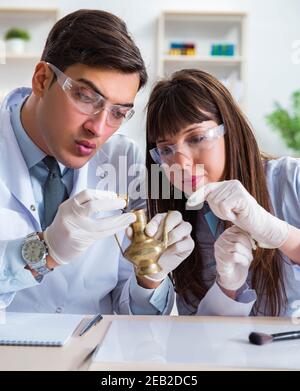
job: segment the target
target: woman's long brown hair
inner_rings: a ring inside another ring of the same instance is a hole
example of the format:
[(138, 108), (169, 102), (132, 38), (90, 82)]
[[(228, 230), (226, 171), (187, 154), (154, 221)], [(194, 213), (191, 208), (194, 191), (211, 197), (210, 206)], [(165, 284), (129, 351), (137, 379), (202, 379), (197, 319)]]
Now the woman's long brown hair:
[[(151, 199), (151, 166), (154, 162), (150, 155), (149, 150), (156, 147), (156, 141), (167, 135), (172, 136), (188, 125), (208, 120), (213, 120), (219, 124), (223, 123), (226, 129), (225, 138), (225, 146), (226, 160), (224, 174), (222, 180), (238, 179), (263, 208), (270, 212), (272, 209), (267, 187), (263, 163), (264, 158), (260, 152), (249, 123), (235, 102), (228, 90), (213, 76), (203, 71), (192, 69), (186, 69), (174, 73), (171, 78), (160, 81), (156, 84), (151, 94), (148, 105), (146, 129), (147, 129), (147, 152), (146, 162), (148, 173), (148, 211), (150, 218), (157, 213), (169, 210), (178, 210), (182, 213), (184, 221), (189, 221), (195, 228), (197, 212), (186, 210), (185, 205), (186, 200), (184, 196), (180, 199), (168, 198)], [(258, 248), (255, 252), (251, 267), (252, 277), (252, 288), (258, 292), (258, 299), (255, 306), (255, 314), (279, 315), (286, 299), (282, 267), (282, 258), (278, 250), (270, 250)], [(192, 236), (196, 244), (193, 252), (173, 273), (173, 281), (177, 292), (189, 304), (196, 308), (199, 301), (205, 294), (207, 290), (203, 282), (202, 271), (201, 248), (197, 242), (195, 229), (193, 229)], [(231, 224), (226, 223), (226, 228)]]

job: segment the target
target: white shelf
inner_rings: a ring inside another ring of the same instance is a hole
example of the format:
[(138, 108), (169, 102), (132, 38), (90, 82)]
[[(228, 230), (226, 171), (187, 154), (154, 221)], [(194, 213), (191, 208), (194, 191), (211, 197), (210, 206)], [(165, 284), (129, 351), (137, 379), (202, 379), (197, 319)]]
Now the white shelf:
[(30, 36), (30, 40), (26, 42), (26, 48), (24, 53), (14, 53), (10, 52), (9, 44), (6, 48), (5, 59), (6, 63), (0, 66), (0, 82), (1, 90), (9, 91), (18, 86), (30, 86), (35, 65), (41, 57), (45, 42), (50, 30), (59, 18), (60, 12), (59, 7), (27, 7), (25, 5), (20, 7), (0, 7), (0, 39), (3, 39), (7, 31), (11, 28), (17, 27), (28, 31)]
[(214, 17), (221, 16), (229, 17), (238, 16), (244, 16), (248, 15), (244, 12), (238, 11), (214, 11), (206, 10), (208, 11), (203, 11), (193, 10), (195, 11), (190, 10), (186, 11), (176, 10), (165, 10), (164, 13), (167, 17), (171, 16), (178, 17), (186, 17), (184, 16), (191, 17), (189, 16), (195, 17), (199, 17), (216, 16)]
[(26, 53), (18, 54), (10, 53), (6, 53), (6, 59), (9, 60), (35, 60), (40, 58), (41, 57), (41, 53)]
[(36, 13), (44, 13), (42, 14), (48, 13), (52, 13), (57, 15), (59, 13), (59, 9), (57, 8), (53, 8), (47, 7), (49, 8), (35, 7), (22, 8), (16, 7), (0, 7), (0, 14), (3, 13), (17, 13), (21, 14)]
[[(231, 91), (239, 103), (244, 107), (246, 102), (246, 82), (245, 78), (246, 54), (246, 23), (247, 15), (245, 12), (213, 11), (191, 11), (165, 10), (160, 16), (158, 26), (157, 61), (157, 78), (169, 76), (174, 72), (186, 68), (194, 68), (203, 70), (209, 72), (225, 84)], [(168, 55), (172, 43), (194, 43), (196, 52), (196, 55)], [(234, 56), (211, 56), (212, 44), (234, 44)]]
[(189, 11), (165, 11), (164, 14), (166, 20), (171, 21), (179, 21), (177, 22), (186, 21), (201, 21), (212, 22), (214, 21), (219, 22), (221, 21), (230, 23), (232, 22), (239, 21), (247, 14), (243, 12), (231, 12), (223, 11), (225, 12), (205, 11), (201, 12), (197, 11), (193, 12)]
[(240, 64), (243, 60), (244, 59), (240, 56), (208, 56), (186, 55), (165, 55), (161, 58), (165, 62), (194, 62), (209, 63), (216, 64), (220, 63), (222, 64), (231, 63), (235, 63)]

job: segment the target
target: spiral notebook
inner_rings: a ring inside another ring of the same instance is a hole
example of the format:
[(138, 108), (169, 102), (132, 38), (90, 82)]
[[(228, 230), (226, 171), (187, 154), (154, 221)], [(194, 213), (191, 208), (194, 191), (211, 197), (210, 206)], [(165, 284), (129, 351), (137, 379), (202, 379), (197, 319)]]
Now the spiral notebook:
[(6, 312), (0, 325), (0, 345), (17, 345), (40, 346), (63, 346), (70, 338), (81, 321), (84, 317), (84, 315), (71, 314), (58, 314), (36, 313)]

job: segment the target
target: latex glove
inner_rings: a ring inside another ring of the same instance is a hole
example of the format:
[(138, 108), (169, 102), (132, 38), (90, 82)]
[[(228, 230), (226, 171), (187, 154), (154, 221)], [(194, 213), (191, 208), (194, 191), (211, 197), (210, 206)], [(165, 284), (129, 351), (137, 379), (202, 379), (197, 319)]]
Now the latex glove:
[[(164, 253), (160, 256), (158, 263), (163, 270), (159, 272), (145, 277), (153, 281), (161, 281), (165, 279), (169, 273), (178, 267), (180, 263), (190, 255), (194, 247), (194, 242), (190, 235), (192, 228), (191, 224), (183, 221), (181, 213), (177, 211), (171, 211), (168, 216), (166, 222), (166, 227), (168, 234), (168, 246)], [(149, 236), (162, 241), (164, 222), (164, 220), (167, 214), (165, 213), (159, 213), (152, 218), (145, 228), (145, 233)]]
[(193, 207), (207, 201), (213, 213), (222, 220), (229, 220), (242, 229), (250, 234), (258, 243), (259, 247), (272, 248), (277, 248), (282, 246), (288, 237), (289, 229), (289, 224), (277, 218), (260, 206), (257, 202), (248, 192), (238, 180), (231, 180), (215, 183), (210, 183), (199, 189), (190, 196), (187, 202), (188, 206)]
[(93, 218), (93, 215), (102, 211), (111, 211), (124, 208), (126, 203), (124, 199), (118, 198), (116, 193), (105, 191), (88, 189), (81, 192), (76, 196), (65, 201), (60, 206), (53, 222), (44, 233), (44, 239), (48, 247), (50, 256), (59, 264), (65, 264), (80, 256), (92, 245), (98, 240), (114, 234), (119, 231), (126, 229), (126, 228), (137, 219), (133, 213), (126, 213), (109, 217), (98, 218)]
[(253, 239), (245, 232), (236, 226), (232, 226), (224, 231), (215, 242), (214, 246), (217, 272), (217, 282), (224, 288), (230, 290), (237, 290), (246, 282), (250, 265), (253, 259), (252, 249), (255, 249), (255, 244)]

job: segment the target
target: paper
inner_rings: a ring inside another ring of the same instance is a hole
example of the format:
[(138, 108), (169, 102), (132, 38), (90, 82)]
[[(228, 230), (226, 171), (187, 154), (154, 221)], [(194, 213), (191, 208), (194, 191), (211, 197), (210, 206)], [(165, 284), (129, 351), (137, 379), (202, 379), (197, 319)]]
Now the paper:
[(83, 315), (63, 314), (26, 313), (16, 312), (6, 312), (5, 317), (5, 322), (0, 325), (0, 345), (32, 345), (55, 346), (62, 346), (67, 342), (84, 316)]
[(296, 340), (276, 342), (261, 346), (252, 345), (248, 341), (248, 335), (253, 331), (268, 333), (282, 332), (300, 329), (300, 325), (288, 325), (264, 323), (256, 324), (249, 319), (249, 323), (235, 322), (208, 322), (194, 323), (171, 320), (152, 321), (142, 320), (117, 320), (113, 321), (101, 345), (92, 359), (96, 362), (132, 363), (143, 362), (154, 363), (193, 364), (211, 365), (215, 367), (257, 368), (300, 369), (300, 339)]

